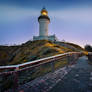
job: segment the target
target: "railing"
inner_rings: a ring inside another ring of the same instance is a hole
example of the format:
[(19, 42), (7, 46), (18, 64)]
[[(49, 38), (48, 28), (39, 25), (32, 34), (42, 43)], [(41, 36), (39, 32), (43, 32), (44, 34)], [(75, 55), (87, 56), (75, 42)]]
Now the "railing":
[(84, 53), (78, 52), (69, 52), (67, 53), (61, 54), (54, 56), (49, 57), (37, 60), (28, 62), (26, 63), (16, 65), (4, 66), (0, 66), (0, 72), (1, 70), (0, 75), (0, 92), (4, 92), (6, 90), (10, 91), (9, 90), (9, 89), (13, 91), (11, 92), (17, 92), (17, 90), (18, 86), (26, 83), (36, 78), (45, 74), (49, 72), (53, 72), (57, 69), (65, 66), (67, 67), (70, 64), (75, 63), (75, 61)]

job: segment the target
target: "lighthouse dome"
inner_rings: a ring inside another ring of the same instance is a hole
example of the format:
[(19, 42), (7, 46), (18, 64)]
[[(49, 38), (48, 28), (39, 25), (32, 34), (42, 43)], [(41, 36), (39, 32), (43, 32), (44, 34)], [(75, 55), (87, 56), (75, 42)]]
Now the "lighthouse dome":
[(41, 11), (41, 15), (38, 17), (38, 21), (41, 19), (45, 19), (49, 20), (50, 23), (50, 18), (48, 16), (48, 12), (44, 7)]
[(44, 7), (41, 11), (41, 15), (48, 16), (48, 12)]

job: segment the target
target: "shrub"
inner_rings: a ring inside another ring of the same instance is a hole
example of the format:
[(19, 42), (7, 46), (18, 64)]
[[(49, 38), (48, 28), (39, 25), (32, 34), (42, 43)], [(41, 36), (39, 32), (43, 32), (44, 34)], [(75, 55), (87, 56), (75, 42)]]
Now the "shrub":
[(85, 45), (85, 50), (91, 52), (92, 52), (92, 46), (88, 45)]

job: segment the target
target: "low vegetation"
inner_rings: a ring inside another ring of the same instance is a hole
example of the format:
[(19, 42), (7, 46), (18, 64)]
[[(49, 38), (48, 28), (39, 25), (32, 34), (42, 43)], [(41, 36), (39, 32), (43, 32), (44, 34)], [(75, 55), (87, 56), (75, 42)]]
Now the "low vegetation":
[(42, 41), (38, 40), (40, 41), (29, 41), (21, 45), (15, 46), (0, 46), (0, 65), (5, 65), (18, 64), (30, 61), (36, 60), (38, 59), (47, 57), (63, 53), (67, 52), (76, 51), (80, 51), (84, 50), (84, 49), (77, 45), (70, 43), (56, 42), (52, 42), (45, 40), (40, 40)]
[(90, 45), (85, 45), (85, 50), (89, 52), (92, 52), (92, 46)]

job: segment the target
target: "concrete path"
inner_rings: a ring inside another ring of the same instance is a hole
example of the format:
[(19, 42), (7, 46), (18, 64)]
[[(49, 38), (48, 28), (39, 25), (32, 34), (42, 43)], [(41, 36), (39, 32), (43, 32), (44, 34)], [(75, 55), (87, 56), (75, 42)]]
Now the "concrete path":
[(45, 75), (35, 79), (35, 80), (29, 82), (19, 87), (19, 92), (49, 92), (58, 82), (62, 80), (64, 76), (68, 74), (68, 72), (72, 70), (73, 65), (71, 66), (67, 67), (69, 68), (65, 67), (61, 68), (55, 71), (56, 72), (51, 72)]
[(52, 88), (49, 92), (92, 92), (92, 65), (89, 65), (86, 57), (81, 57), (78, 61), (76, 65), (72, 69), (61, 81), (57, 83), (57, 85)]
[(71, 68), (70, 68), (68, 71), (66, 67), (59, 69), (52, 73), (49, 73), (44, 76), (42, 76), (34, 80), (23, 85), (19, 87), (19, 92), (48, 92), (62, 79), (63, 79), (64, 76), (69, 72)]

